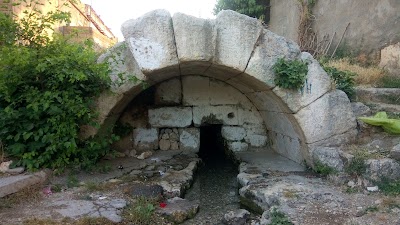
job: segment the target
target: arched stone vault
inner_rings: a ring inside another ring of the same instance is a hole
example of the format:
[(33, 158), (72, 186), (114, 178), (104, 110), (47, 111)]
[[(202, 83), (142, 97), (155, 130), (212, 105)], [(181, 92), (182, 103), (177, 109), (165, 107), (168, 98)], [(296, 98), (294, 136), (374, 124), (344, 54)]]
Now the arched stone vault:
[[(122, 85), (112, 87), (98, 99), (98, 107), (102, 126), (100, 130), (104, 130), (115, 122), (129, 102), (143, 90), (143, 82), (151, 86), (174, 77), (190, 75), (208, 76), (225, 82), (236, 88), (250, 100), (261, 114), (272, 141), (272, 147), (279, 153), (297, 162), (306, 161), (312, 165), (311, 154), (314, 147), (340, 145), (354, 138), (356, 131), (356, 122), (347, 96), (341, 91), (333, 89), (330, 78), (315, 59), (310, 54), (301, 52), (296, 44), (265, 29), (258, 20), (232, 11), (221, 11), (215, 20), (201, 19), (179, 13), (172, 16), (166, 10), (154, 10), (137, 19), (126, 21), (121, 28), (126, 42), (119, 43), (102, 56), (99, 60), (108, 60), (112, 65), (112, 78), (118, 81), (120, 76), (125, 78)], [(296, 91), (276, 87), (272, 67), (278, 58), (300, 59), (308, 63), (307, 81), (304, 89)], [(96, 134), (97, 130), (88, 130), (87, 135)], [(131, 79), (134, 75), (140, 82)]]

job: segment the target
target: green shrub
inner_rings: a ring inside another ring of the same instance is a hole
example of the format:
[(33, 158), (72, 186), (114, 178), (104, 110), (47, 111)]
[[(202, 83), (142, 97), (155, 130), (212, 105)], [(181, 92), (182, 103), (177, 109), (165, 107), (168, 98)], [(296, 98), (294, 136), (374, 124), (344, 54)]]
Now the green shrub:
[(13, 31), (13, 38), (7, 36), (7, 40), (13, 39), (15, 41), (4, 41), (0, 47), (0, 138), (6, 147), (6, 151), (9, 156), (17, 158), (16, 165), (25, 166), (29, 170), (34, 170), (42, 167), (53, 168), (61, 168), (73, 164), (77, 164), (83, 167), (90, 167), (102, 156), (108, 152), (108, 146), (112, 141), (112, 137), (99, 139), (79, 140), (80, 125), (95, 125), (96, 113), (92, 110), (94, 100), (99, 93), (109, 86), (110, 81), (108, 64), (103, 63), (97, 64), (97, 55), (93, 49), (90, 41), (80, 44), (71, 43), (67, 38), (56, 36), (50, 38), (45, 30), (50, 28), (54, 24), (68, 21), (68, 15), (61, 12), (50, 12), (44, 15), (36, 10), (31, 10), (17, 23), (7, 16), (0, 16), (0, 24), (6, 24), (10, 29), (0, 30), (0, 37), (6, 37), (5, 32)]
[(354, 77), (357, 75), (354, 73), (349, 71), (345, 71), (339, 70), (333, 67), (325, 66), (323, 66), (324, 69), (330, 76), (334, 81), (337, 89), (341, 90), (347, 94), (351, 100), (354, 96), (355, 92), (354, 85), (355, 87)]
[(305, 63), (300, 60), (293, 60), (291, 61), (283, 59), (285, 58), (280, 58), (273, 67), (273, 69), (275, 73), (275, 80), (274, 80), (277, 86), (288, 89), (299, 89), (303, 87), (305, 82), (308, 71), (308, 67), (306, 63)]

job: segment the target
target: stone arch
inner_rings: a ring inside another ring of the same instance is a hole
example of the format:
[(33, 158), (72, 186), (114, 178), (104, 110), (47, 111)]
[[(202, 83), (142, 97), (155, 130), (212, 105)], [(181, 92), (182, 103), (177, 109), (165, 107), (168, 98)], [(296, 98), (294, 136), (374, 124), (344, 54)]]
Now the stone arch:
[[(306, 161), (312, 165), (312, 150), (317, 147), (344, 144), (356, 136), (356, 121), (351, 109), (350, 102), (345, 93), (333, 88), (329, 77), (319, 64), (310, 54), (300, 51), (296, 44), (269, 31), (257, 20), (229, 10), (220, 12), (214, 20), (201, 19), (179, 13), (171, 17), (170, 13), (164, 10), (154, 10), (137, 19), (126, 21), (121, 27), (126, 42), (119, 43), (100, 57), (100, 61), (109, 61), (112, 66), (112, 78), (116, 81), (122, 81), (121, 85), (113, 86), (98, 99), (97, 106), (100, 112), (100, 132), (105, 130), (117, 120), (123, 110), (132, 99), (143, 90), (143, 82), (150, 86), (172, 78), (190, 75), (200, 75), (217, 79), (231, 85), (245, 95), (257, 109), (264, 121), (273, 147), (279, 154), (298, 162)], [(272, 67), (278, 58), (300, 59), (308, 63), (307, 81), (304, 89), (295, 91), (280, 88), (275, 85)], [(85, 135), (94, 135), (99, 131), (94, 129), (87, 129)]]

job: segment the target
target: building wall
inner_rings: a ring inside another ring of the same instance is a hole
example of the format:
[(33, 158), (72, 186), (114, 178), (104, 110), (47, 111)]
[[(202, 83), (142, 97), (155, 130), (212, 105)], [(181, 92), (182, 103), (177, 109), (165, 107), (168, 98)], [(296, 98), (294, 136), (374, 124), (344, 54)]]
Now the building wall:
[[(313, 8), (313, 14), (315, 18), (313, 25), (314, 31), (316, 31), (320, 39), (327, 34), (331, 37), (336, 33), (331, 46), (330, 53), (335, 48), (345, 30), (346, 26), (350, 23), (341, 43), (355, 54), (365, 54), (375, 59), (379, 59), (380, 50), (386, 46), (400, 42), (400, 0), (319, 0)], [(271, 18), (269, 26), (271, 31), (288, 38), (297, 41), (297, 32), (299, 24), (300, 10), (297, 0), (271, 0)]]
[[(37, 5), (35, 6), (45, 14), (51, 11), (58, 10), (71, 13), (70, 23), (66, 24), (58, 24), (53, 28), (57, 31), (60, 31), (64, 35), (70, 34), (72, 30), (79, 30), (78, 34), (73, 38), (77, 41), (81, 41), (92, 38), (97, 46), (104, 49), (113, 46), (118, 40), (90, 6), (84, 4), (77, 0), (74, 4), (68, 0), (40, 0), (43, 5)], [(14, 6), (12, 4), (19, 1), (13, 0), (8, 3), (4, 0), (0, 0), (0, 11), (8, 14), (12, 13), (21, 19), (24, 15), (24, 12), (27, 8), (24, 3), (20, 5)]]

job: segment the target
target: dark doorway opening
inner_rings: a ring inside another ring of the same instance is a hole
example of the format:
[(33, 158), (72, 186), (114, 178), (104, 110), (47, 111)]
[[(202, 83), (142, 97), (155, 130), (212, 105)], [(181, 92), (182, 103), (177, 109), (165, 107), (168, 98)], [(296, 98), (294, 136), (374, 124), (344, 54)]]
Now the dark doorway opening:
[(221, 218), (229, 211), (235, 210), (240, 208), (238, 190), (238, 185), (236, 177), (238, 173), (237, 166), (230, 158), (226, 156), (224, 145), (224, 140), (221, 133), (221, 125), (210, 125), (206, 126), (200, 127), (200, 147), (199, 156), (203, 162), (203, 166), (200, 167), (196, 174), (194, 182), (191, 189), (186, 193), (185, 197), (186, 199), (200, 202), (200, 210), (196, 217), (184, 223), (185, 224), (221, 224)]
[(209, 126), (204, 126), (200, 128), (200, 148), (199, 155), (203, 162), (209, 164), (207, 163), (213, 164), (227, 159), (226, 158), (224, 148), (224, 141), (221, 134), (221, 125), (207, 125)]

